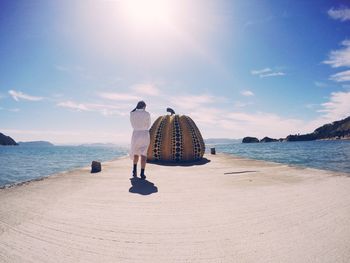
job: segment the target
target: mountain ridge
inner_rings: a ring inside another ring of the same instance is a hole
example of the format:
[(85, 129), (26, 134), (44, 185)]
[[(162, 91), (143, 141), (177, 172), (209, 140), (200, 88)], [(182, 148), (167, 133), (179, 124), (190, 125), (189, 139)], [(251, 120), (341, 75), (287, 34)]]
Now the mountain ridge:
[(273, 139), (268, 137), (264, 137), (263, 139), (259, 141), (256, 137), (244, 137), (241, 143), (254, 143), (261, 142), (292, 141), (301, 141), (324, 140), (346, 139), (346, 140), (350, 139), (350, 115), (349, 117), (330, 123), (325, 124), (315, 129), (314, 132), (300, 135), (301, 134), (289, 135), (285, 138), (277, 139)]

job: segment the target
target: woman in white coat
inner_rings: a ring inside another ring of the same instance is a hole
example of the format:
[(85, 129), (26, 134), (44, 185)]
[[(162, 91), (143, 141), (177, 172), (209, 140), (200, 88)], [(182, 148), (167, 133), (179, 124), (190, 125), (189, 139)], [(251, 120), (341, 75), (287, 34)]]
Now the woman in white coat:
[(132, 138), (131, 141), (130, 158), (133, 159), (133, 177), (137, 177), (137, 165), (140, 155), (141, 157), (141, 171), (140, 175), (141, 179), (145, 179), (146, 177), (144, 173), (146, 164), (148, 147), (150, 143), (150, 135), (149, 130), (151, 123), (150, 115), (146, 110), (145, 112), (146, 105), (144, 101), (139, 101), (135, 109), (131, 111), (130, 116), (130, 120), (133, 130)]

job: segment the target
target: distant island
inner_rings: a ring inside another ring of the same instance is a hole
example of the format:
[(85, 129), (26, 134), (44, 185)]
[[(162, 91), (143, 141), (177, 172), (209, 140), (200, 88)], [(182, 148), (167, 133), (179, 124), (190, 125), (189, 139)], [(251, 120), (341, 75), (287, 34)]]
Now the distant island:
[(209, 139), (204, 139), (205, 144), (225, 144), (238, 143), (242, 140), (240, 139), (236, 139), (220, 138), (207, 138)]
[(243, 138), (242, 143), (250, 143), (265, 142), (288, 141), (301, 141), (324, 140), (346, 139), (350, 139), (350, 116), (346, 118), (329, 124), (326, 124), (318, 128), (313, 132), (311, 133), (300, 135), (299, 134), (295, 135), (289, 135), (285, 138), (278, 139), (274, 139), (266, 137), (259, 141), (259, 139), (255, 137), (247, 137)]
[(2, 133), (0, 133), (0, 146), (25, 146), (38, 147), (42, 147), (53, 146), (55, 145), (47, 141), (35, 141), (21, 142), (17, 142), (12, 138)]
[(14, 139), (13, 139), (9, 136), (3, 135), (5, 134), (0, 133), (0, 145), (6, 146), (17, 145), (18, 145)]
[(25, 146), (36, 147), (44, 147), (53, 146), (55, 145), (47, 141), (30, 141), (28, 142), (18, 142), (19, 147), (20, 146), (24, 146), (27, 147)]
[(77, 146), (84, 147), (115, 147), (119, 145), (112, 143), (84, 143), (86, 144), (81, 144)]

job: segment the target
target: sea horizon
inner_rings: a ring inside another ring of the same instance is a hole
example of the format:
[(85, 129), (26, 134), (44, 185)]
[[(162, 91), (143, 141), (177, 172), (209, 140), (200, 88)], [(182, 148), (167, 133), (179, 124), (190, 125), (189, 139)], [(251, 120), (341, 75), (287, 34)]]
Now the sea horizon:
[[(7, 146), (0, 147), (0, 164), (3, 168), (0, 174), (0, 187), (6, 187), (28, 181), (75, 169), (89, 166), (93, 160), (104, 162), (125, 156), (128, 156), (128, 147), (114, 144), (101, 146), (75, 145), (59, 145), (43, 147), (27, 146), (15, 146), (11, 147)], [(210, 160), (210, 148), (215, 147), (217, 153), (221, 153), (233, 155), (239, 157), (298, 166), (346, 173), (350, 173), (350, 140), (336, 140), (322, 141), (318, 141), (298, 142), (282, 142), (260, 143), (245, 144), (239, 142), (227, 144), (223, 143), (210, 144), (206, 144), (206, 153)], [(130, 162), (130, 172), (131, 170), (131, 160)]]

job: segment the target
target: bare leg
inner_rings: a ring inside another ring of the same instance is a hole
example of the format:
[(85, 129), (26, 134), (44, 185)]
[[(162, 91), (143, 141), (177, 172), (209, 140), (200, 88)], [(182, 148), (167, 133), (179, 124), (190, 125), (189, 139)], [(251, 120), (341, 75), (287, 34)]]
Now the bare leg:
[(139, 158), (139, 156), (138, 155), (134, 155), (133, 161), (134, 162), (132, 163), (137, 165)]

